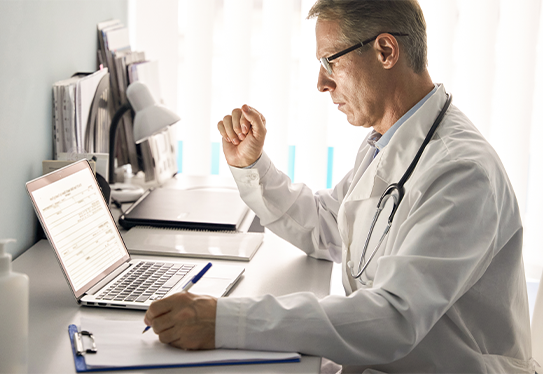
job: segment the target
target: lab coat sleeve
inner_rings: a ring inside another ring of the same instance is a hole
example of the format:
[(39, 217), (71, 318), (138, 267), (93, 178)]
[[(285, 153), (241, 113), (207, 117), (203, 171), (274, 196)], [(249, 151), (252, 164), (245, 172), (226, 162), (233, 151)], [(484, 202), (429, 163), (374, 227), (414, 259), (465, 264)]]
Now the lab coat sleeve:
[(339, 199), (343, 197), (350, 177), (350, 172), (334, 190), (323, 190), (314, 194), (305, 184), (292, 184), (289, 177), (277, 170), (267, 155), (263, 153), (261, 157), (251, 169), (245, 169), (230, 167), (232, 173), (236, 181), (241, 197), (260, 219), (261, 224), (313, 257), (341, 262), (341, 239), (337, 227), (337, 216), (340, 203)]
[(500, 214), (510, 214), (499, 210), (494, 189), (486, 174), (476, 163), (459, 161), (448, 163), (445, 168), (433, 167), (423, 186), (410, 187), (402, 203), (405, 210), (394, 243), (394, 253), (378, 258), (378, 267), (372, 288), (360, 289), (348, 296), (328, 296), (320, 301), (311, 293), (300, 293), (277, 297), (268, 295), (255, 298), (222, 298), (218, 300), (216, 339), (216, 347), (264, 350), (297, 351), (306, 354), (323, 356), (343, 365), (376, 365), (395, 361), (405, 356), (421, 341), (434, 325), (461, 296), (480, 279), (498, 249), (499, 242), (508, 238), (498, 238)]

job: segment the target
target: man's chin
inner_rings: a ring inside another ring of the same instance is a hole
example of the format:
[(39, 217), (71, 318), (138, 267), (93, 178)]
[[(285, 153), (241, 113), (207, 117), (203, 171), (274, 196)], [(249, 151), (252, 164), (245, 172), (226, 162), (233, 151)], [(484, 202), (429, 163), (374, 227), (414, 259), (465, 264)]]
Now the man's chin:
[(357, 120), (351, 117), (347, 116), (347, 120), (352, 126), (366, 128), (370, 128), (373, 127), (369, 124), (361, 121), (357, 121)]
[(346, 114), (346, 118), (349, 123), (350, 124), (357, 127), (363, 126), (363, 124), (359, 123), (353, 115), (348, 113), (344, 113)]

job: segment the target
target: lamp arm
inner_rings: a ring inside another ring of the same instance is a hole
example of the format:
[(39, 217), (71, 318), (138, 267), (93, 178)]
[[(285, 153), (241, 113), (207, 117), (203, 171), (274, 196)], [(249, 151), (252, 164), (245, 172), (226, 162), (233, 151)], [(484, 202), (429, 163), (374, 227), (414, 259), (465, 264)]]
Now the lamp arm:
[(129, 102), (126, 102), (118, 109), (114, 115), (110, 126), (109, 147), (109, 183), (111, 184), (115, 183), (115, 173), (114, 169), (115, 153), (115, 140), (119, 122), (122, 117), (127, 111), (133, 109)]

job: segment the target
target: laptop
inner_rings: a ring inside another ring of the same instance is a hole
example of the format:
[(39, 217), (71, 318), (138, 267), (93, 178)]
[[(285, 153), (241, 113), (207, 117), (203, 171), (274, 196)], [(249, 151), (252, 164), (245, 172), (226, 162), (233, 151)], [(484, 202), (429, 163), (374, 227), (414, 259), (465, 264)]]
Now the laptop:
[[(179, 291), (205, 265), (164, 261), (147, 261), (131, 259), (87, 160), (82, 160), (26, 183), (26, 187), (38, 217), (55, 252), (61, 268), (74, 295), (79, 304), (90, 306), (146, 310), (152, 301), (166, 297)], [(191, 292), (219, 297), (227, 294), (244, 272), (244, 268), (236, 265), (219, 264), (212, 267), (201, 280), (191, 288)]]
[(129, 208), (119, 219), (119, 223), (126, 229), (136, 226), (147, 226), (216, 231), (223, 230), (233, 231), (238, 229), (244, 218), (250, 210), (239, 195), (237, 190), (176, 189), (159, 187), (148, 191)]

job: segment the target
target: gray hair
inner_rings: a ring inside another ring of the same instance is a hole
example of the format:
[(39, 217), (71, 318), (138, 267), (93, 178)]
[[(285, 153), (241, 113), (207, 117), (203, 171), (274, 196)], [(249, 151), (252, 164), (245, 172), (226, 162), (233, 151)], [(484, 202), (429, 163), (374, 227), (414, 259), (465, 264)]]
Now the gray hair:
[[(405, 37), (397, 37), (398, 42), (406, 54), (408, 64), (415, 73), (419, 74), (426, 70), (427, 62), (427, 47), (426, 24), (422, 10), (417, 0), (317, 0), (309, 12), (307, 19), (316, 18), (321, 20), (338, 21), (343, 34), (343, 41), (354, 44), (384, 32), (395, 32), (409, 34)], [(362, 54), (362, 49), (356, 51)]]

